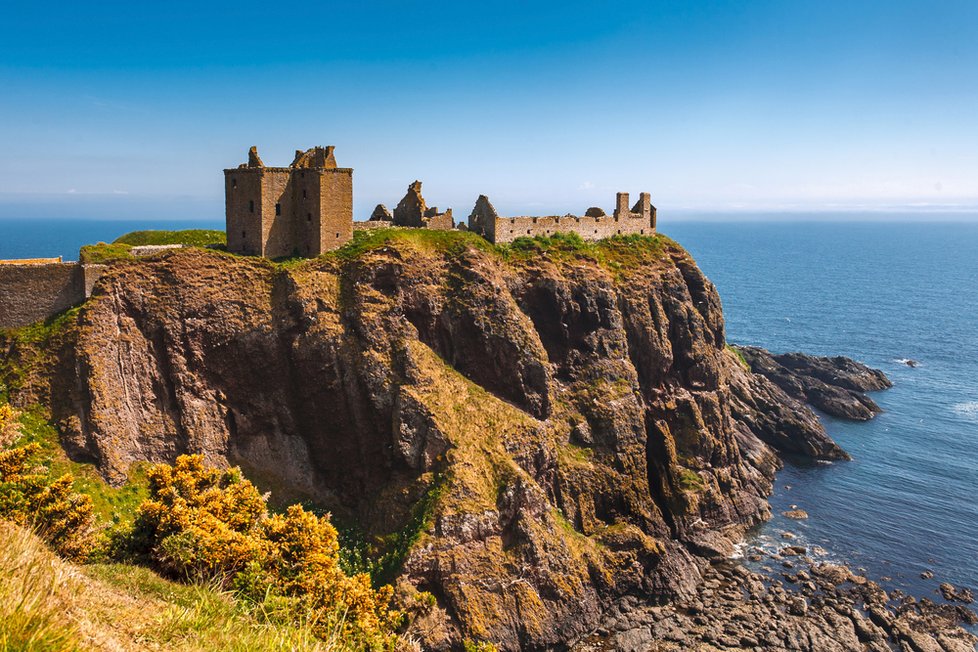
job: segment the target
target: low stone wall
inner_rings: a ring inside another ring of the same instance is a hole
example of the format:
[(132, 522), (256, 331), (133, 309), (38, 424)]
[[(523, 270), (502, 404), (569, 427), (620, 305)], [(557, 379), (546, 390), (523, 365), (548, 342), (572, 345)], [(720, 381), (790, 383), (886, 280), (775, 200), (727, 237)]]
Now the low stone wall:
[(494, 242), (499, 243), (511, 242), (520, 237), (546, 236), (559, 232), (571, 232), (576, 233), (586, 240), (597, 240), (617, 235), (635, 234), (640, 235), (653, 235), (656, 231), (650, 222), (640, 217), (627, 217), (619, 219), (612, 216), (588, 217), (569, 216), (519, 217), (496, 217), (494, 227)]
[(354, 230), (365, 230), (390, 227), (393, 225), (393, 221), (379, 220), (371, 220), (369, 221), (354, 221), (353, 226)]
[(59, 263), (37, 264), (9, 262), (0, 266), (0, 328), (17, 328), (41, 321), (82, 302), (89, 296), (94, 285), (105, 269), (106, 265), (82, 265), (78, 263)]
[(174, 250), (183, 248), (187, 245), (179, 244), (167, 244), (165, 245), (143, 245), (133, 246), (130, 250), (130, 254), (134, 256), (147, 256)]

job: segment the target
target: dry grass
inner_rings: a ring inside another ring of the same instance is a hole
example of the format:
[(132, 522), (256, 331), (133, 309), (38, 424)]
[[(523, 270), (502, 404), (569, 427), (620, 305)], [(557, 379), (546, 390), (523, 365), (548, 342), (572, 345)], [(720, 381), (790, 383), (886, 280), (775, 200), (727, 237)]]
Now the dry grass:
[(34, 535), (22, 528), (0, 521), (0, 641), (0, 652), (15, 651), (29, 652), (99, 650), (113, 651), (144, 650), (173, 650), (191, 652), (210, 650), (241, 650), (337, 651), (351, 649), (341, 641), (317, 641), (309, 628), (279, 623), (259, 608), (248, 607), (209, 587), (180, 585), (160, 578), (146, 569), (117, 564), (77, 567), (58, 558)]

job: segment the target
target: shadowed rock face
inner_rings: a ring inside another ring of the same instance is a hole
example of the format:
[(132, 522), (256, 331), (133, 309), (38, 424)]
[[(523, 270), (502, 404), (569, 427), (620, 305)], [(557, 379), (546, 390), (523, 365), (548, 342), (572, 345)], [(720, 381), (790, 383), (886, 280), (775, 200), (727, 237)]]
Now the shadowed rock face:
[(737, 347), (754, 372), (768, 378), (789, 395), (798, 400), (806, 402), (830, 415), (847, 419), (863, 421), (871, 419), (882, 410), (864, 392), (890, 388), (892, 384), (883, 372), (868, 367), (845, 357), (822, 357), (810, 356), (800, 353), (773, 354), (763, 349), (755, 347)]
[(202, 452), (214, 464), (235, 464), (282, 500), (306, 496), (372, 535), (418, 531), (395, 580), (403, 596), (419, 589), (434, 593), (438, 605), (414, 624), (412, 633), (431, 648), (458, 647), (463, 639), (491, 639), (504, 649), (536, 649), (575, 641), (596, 625), (603, 610), (624, 594), (643, 594), (659, 600), (691, 595), (701, 576), (697, 557), (727, 555), (740, 532), (770, 515), (766, 499), (779, 462), (771, 447), (828, 459), (844, 456), (807, 409), (766, 378), (746, 371), (725, 347), (723, 318), (716, 290), (681, 248), (664, 239), (623, 252), (609, 247), (604, 265), (575, 254), (506, 259), (461, 233), (452, 247), (409, 232), (354, 257), (327, 257), (285, 269), (264, 261), (193, 249), (114, 267), (105, 275), (46, 375), (22, 391), (22, 402), (49, 396), (71, 455), (93, 460), (107, 477), (120, 481), (133, 461), (170, 461), (183, 452)]

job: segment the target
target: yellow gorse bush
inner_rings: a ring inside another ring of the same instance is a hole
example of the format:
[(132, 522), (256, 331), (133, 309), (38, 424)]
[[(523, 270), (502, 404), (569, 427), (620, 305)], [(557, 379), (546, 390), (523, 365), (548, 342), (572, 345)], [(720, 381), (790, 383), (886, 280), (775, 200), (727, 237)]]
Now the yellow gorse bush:
[(156, 465), (149, 470), (150, 496), (139, 509), (129, 543), (130, 551), (147, 556), (164, 571), (186, 577), (217, 579), (260, 601), (277, 595), (288, 605), (291, 613), (311, 623), (319, 635), (326, 639), (339, 634), (367, 649), (392, 649), (397, 640), (394, 634), (402, 615), (389, 607), (393, 590), (388, 586), (374, 591), (366, 574), (347, 576), (338, 565), (339, 547), (337, 533), (327, 516), (320, 517), (294, 504), (283, 514), (268, 514), (266, 500), (238, 469), (221, 470), (206, 466), (201, 455), (179, 457), (174, 465)]
[[(56, 478), (52, 477), (47, 468), (32, 461), (41, 449), (37, 443), (30, 444), (0, 451), (0, 518), (32, 528), (60, 554), (70, 559), (83, 559), (91, 553), (95, 543), (93, 505), (89, 496), (73, 491), (74, 479), (69, 473)], [(0, 404), (0, 435), (18, 430), (16, 422), (17, 413), (7, 403)], [(11, 443), (19, 432), (5, 441)]]

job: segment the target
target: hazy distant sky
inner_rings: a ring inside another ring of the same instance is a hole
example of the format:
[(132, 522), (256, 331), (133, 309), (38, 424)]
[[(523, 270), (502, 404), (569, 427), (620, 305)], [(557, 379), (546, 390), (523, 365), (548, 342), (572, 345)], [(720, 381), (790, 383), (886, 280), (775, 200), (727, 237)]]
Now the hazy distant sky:
[(222, 218), (224, 169), (245, 161), (248, 147), (256, 144), (267, 165), (288, 165), (296, 148), (334, 144), (340, 165), (354, 167), (356, 214), (362, 220), (379, 201), (393, 206), (413, 179), (422, 179), (428, 202), (466, 216), (479, 193), (487, 193), (501, 212), (513, 214), (580, 212), (592, 204), (611, 209), (615, 190), (650, 191), (662, 215), (665, 211), (965, 207), (978, 206), (978, 0), (918, 1), (556, 2), (411, 3), (407, 2), (124, 2), (6, 2), (0, 21), (0, 215)]

